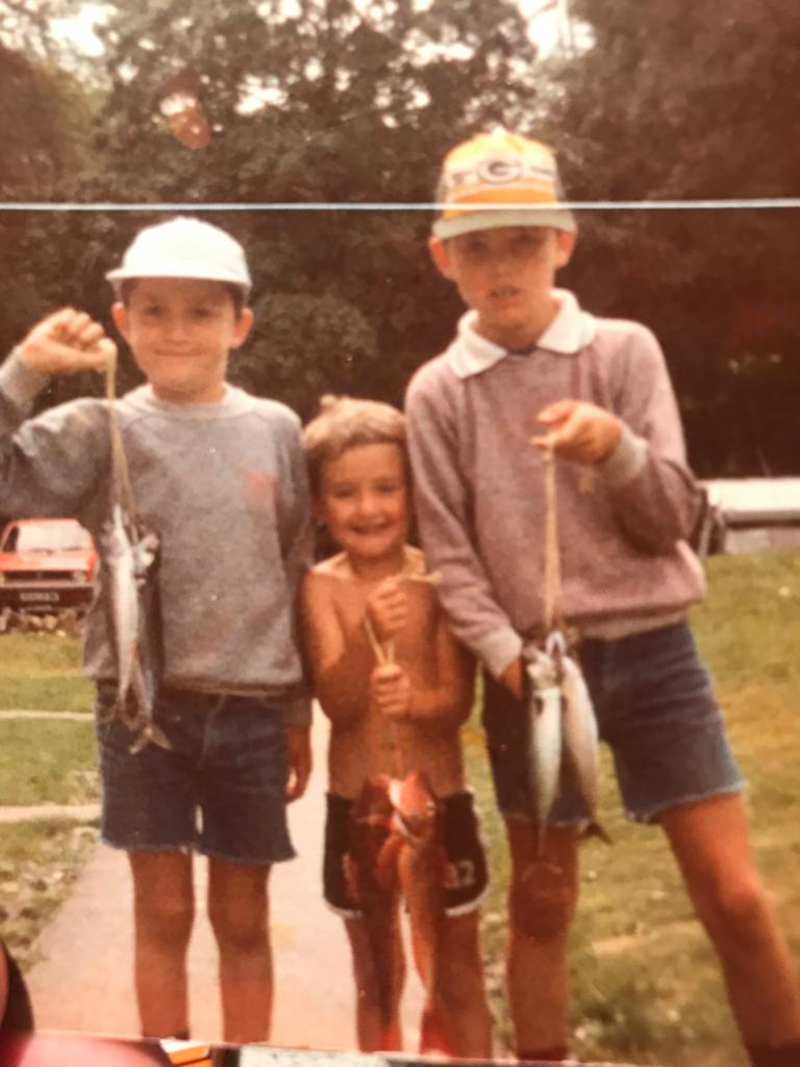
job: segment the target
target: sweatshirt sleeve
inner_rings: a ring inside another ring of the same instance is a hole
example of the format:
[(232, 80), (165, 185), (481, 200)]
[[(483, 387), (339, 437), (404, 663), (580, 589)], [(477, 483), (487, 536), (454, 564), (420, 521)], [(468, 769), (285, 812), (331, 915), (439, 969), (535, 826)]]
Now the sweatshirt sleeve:
[(652, 333), (640, 325), (631, 337), (618, 373), (618, 384), (612, 402), (614, 411), (624, 423), (622, 438), (613, 453), (597, 467), (608, 488), (616, 520), (624, 536), (639, 549), (655, 553), (670, 551), (678, 541), (690, 538), (696, 521), (702, 497), (698, 486), (686, 463), (684, 440), (677, 405), (661, 348)]
[(461, 471), (452, 397), (435, 376), (436, 369), (426, 366), (412, 381), (406, 397), (407, 434), (414, 479), (414, 496), (417, 521), (429, 566), (442, 574), (437, 590), (455, 636), (475, 653), (495, 677), (499, 678), (521, 651), (522, 641), (495, 599), (487, 575), (476, 550), (471, 518), (471, 493)]
[(29, 418), (36, 397), (49, 382), (47, 377), (29, 369), (15, 351), (0, 368), (0, 496), (3, 514), (24, 517), (79, 517), (84, 504), (96, 490), (109, 449), (102, 439), (103, 431), (99, 401), (91, 399), (74, 401), (49, 409), (35, 418)]
[[(312, 562), (312, 541), (313, 537), (306, 460), (300, 433), (299, 422), (292, 413), (291, 425), (286, 432), (284, 458), (286, 467), (282, 481), (278, 510), (279, 532), (284, 569), (292, 605), (292, 625), (295, 647), (300, 648), (301, 632), (299, 606), (300, 587), (304, 576)], [(311, 720), (310, 683), (306, 677), (302, 689), (285, 710), (285, 723), (295, 725), (308, 725)]]

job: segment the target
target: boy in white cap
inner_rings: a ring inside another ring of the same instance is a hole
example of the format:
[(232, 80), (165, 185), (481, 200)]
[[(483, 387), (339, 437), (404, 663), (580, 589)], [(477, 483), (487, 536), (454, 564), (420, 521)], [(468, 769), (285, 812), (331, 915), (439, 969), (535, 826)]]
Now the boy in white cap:
[[(107, 621), (111, 590), (101, 583), (86, 622), (85, 668), (98, 685), (98, 736), (103, 793), (102, 837), (129, 854), (134, 886), (136, 988), (144, 1036), (161, 1037), (188, 1034), (186, 954), (193, 921), (192, 849), (209, 856), (208, 913), (219, 946), (224, 1038), (232, 1043), (268, 1039), (273, 985), (267, 922), (267, 877), (272, 863), (292, 858), (284, 805), (303, 793), (310, 770), (309, 710), (295, 638), (295, 595), (309, 559), (310, 527), (305, 463), (298, 418), (281, 404), (251, 396), (225, 382), (229, 353), (245, 342), (253, 317), (246, 304), (251, 282), (242, 246), (222, 230), (197, 219), (177, 218), (139, 232), (111, 279), (117, 293), (112, 316), (148, 381), (114, 403), (140, 523), (159, 536), (164, 670), (154, 718), (169, 747), (151, 743), (135, 751), (130, 730), (112, 711), (117, 693), (117, 667)], [(0, 486), (6, 515), (75, 515), (101, 543), (112, 500), (112, 439), (107, 403), (94, 399), (76, 400), (28, 419), (34, 399), (53, 375), (104, 367), (115, 348), (98, 324), (74, 309), (64, 309), (39, 322), (0, 369)]]
[[(579, 654), (603, 737), (613, 749), (619, 783), (629, 817), (664, 828), (692, 901), (719, 955), (733, 1010), (754, 1065), (800, 1064), (800, 992), (793, 965), (751, 861), (739, 776), (710, 685), (686, 621), (686, 609), (705, 595), (702, 568), (687, 543), (697, 515), (698, 491), (686, 463), (678, 413), (661, 350), (651, 332), (637, 323), (596, 318), (581, 310), (573, 294), (553, 287), (556, 272), (569, 261), (576, 241), (576, 220), (563, 203), (554, 156), (545, 145), (504, 132), (476, 137), (447, 155), (437, 198), (444, 208), (434, 225), (429, 249), (440, 272), (455, 283), (468, 307), (452, 346), (417, 372), (409, 387), (406, 407), (419, 527), (429, 565), (442, 573), (439, 593), (456, 635), (477, 654), (485, 668), (484, 717), (497, 799), (505, 821), (513, 867), (509, 898), (508, 988), (519, 1059), (561, 1060), (568, 1056), (567, 935), (578, 897), (577, 843), (588, 814), (579, 796), (562, 784), (544, 840), (549, 863), (538, 863), (524, 756), (526, 742), (523, 644), (544, 637), (557, 595), (554, 562), (560, 562), (561, 618), (580, 634)], [(544, 456), (554, 454), (557, 510), (547, 498)], [(547, 536), (548, 516), (557, 520), (557, 538)]]

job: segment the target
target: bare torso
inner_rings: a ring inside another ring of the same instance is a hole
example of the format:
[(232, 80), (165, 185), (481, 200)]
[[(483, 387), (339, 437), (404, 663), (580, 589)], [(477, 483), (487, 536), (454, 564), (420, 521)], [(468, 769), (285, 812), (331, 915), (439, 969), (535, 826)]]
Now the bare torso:
[[(349, 714), (337, 714), (336, 701), (326, 700), (323, 685), (319, 697), (332, 725), (328, 761), (330, 790), (346, 797), (356, 797), (366, 777), (379, 773), (399, 777), (413, 769), (425, 772), (437, 794), (446, 795), (465, 788), (459, 726), (470, 713), (475, 663), (444, 629), (444, 622), (431, 582), (418, 580), (425, 570), (424, 559), (418, 549), (405, 548), (406, 565), (396, 578), (402, 582), (408, 601), (408, 623), (394, 636), (392, 658), (408, 675), (413, 693), (427, 694), (433, 713), (399, 719), (385, 715), (369, 701), (368, 675), (377, 662), (364, 625), (366, 600), (377, 583), (365, 582), (353, 573), (344, 554), (320, 563), (307, 578), (307, 600), (318, 607), (327, 627), (337, 626), (340, 648), (349, 661), (337, 681)], [(315, 675), (323, 673), (318, 662), (313, 662)], [(312, 662), (316, 659), (312, 642)]]

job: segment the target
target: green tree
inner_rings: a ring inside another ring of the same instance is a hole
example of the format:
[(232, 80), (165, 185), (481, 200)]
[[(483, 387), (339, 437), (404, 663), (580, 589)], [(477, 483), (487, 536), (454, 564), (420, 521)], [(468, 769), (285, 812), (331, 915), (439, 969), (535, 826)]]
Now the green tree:
[[(550, 121), (558, 131), (567, 185), (574, 200), (671, 200), (717, 198), (788, 197), (796, 195), (800, 149), (793, 131), (800, 97), (800, 10), (782, 0), (756, 5), (739, 0), (721, 6), (708, 0), (677, 0), (646, 6), (634, 0), (575, 0), (572, 13), (590, 24), (595, 44), (583, 53), (571, 57), (554, 72), (561, 90), (552, 100)], [(582, 221), (583, 241), (569, 278), (597, 311), (640, 318), (654, 328), (664, 344), (682, 402), (694, 466), (703, 474), (795, 472), (800, 439), (795, 411), (800, 385), (800, 331), (792, 307), (800, 279), (796, 249), (800, 232), (798, 211), (649, 211), (587, 213)]]
[[(298, 0), (291, 14), (279, 0), (209, 0), (201, 5), (184, 0), (159, 0), (143, 7), (132, 0), (118, 0), (102, 33), (110, 92), (97, 120), (97, 144), (105, 169), (83, 187), (83, 199), (192, 203), (313, 204), (430, 203), (441, 156), (457, 139), (490, 122), (516, 123), (522, 110), (537, 106), (530, 78), (537, 53), (515, 3), (504, 0), (436, 0), (423, 12), (410, 0), (378, 0), (370, 5), (334, 0)], [(243, 240), (250, 255), (258, 294), (270, 297), (259, 308), (264, 328), (252, 340), (246, 378), (252, 388), (289, 398), (304, 411), (313, 410), (317, 388), (367, 393), (399, 402), (411, 369), (438, 350), (452, 326), (457, 304), (429, 267), (425, 247), (430, 218), (420, 211), (336, 211), (264, 211), (212, 215)], [(280, 374), (269, 337), (281, 337)], [(127, 218), (119, 227), (130, 236)]]

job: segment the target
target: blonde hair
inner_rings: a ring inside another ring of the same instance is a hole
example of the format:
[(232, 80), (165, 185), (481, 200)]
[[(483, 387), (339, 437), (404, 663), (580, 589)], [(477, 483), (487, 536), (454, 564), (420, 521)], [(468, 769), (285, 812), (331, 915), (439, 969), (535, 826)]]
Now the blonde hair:
[(351, 448), (375, 444), (392, 444), (400, 447), (407, 467), (405, 417), (399, 410), (383, 402), (326, 394), (320, 400), (320, 413), (303, 429), (303, 442), (306, 450), (311, 488), (315, 496), (319, 491), (323, 464), (337, 458)]

